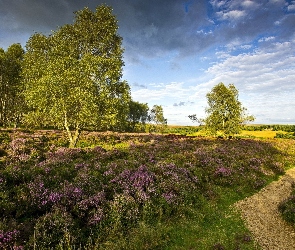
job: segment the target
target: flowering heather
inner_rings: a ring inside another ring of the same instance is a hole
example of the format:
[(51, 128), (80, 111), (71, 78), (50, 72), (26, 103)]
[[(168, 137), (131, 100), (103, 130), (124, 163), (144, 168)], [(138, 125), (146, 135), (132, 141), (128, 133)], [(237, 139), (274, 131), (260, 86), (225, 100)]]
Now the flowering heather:
[(21, 152), (25, 150), (26, 148), (26, 143), (28, 141), (24, 138), (17, 138), (12, 141), (11, 141), (9, 145), (10, 145), (10, 147), (13, 152), (13, 154), (16, 154)]
[(27, 161), (30, 157), (30, 151), (31, 151), (28, 146), (27, 147), (28, 141), (24, 138), (17, 138), (13, 140), (9, 143), (11, 153), (10, 156), (12, 157), (16, 160), (23, 161)]
[(226, 177), (231, 175), (232, 173), (231, 169), (221, 166), (222, 167), (218, 167), (215, 171), (215, 175), (217, 176)]
[(67, 148), (59, 148), (55, 151), (49, 151), (46, 156), (46, 163), (54, 164), (61, 163), (65, 163), (73, 160), (79, 157), (81, 157), (82, 150), (78, 148), (71, 148), (73, 149)]
[(16, 246), (15, 244), (16, 240), (19, 235), (19, 231), (17, 230), (16, 230), (5, 232), (2, 230), (0, 230), (0, 249), (7, 249), (20, 250), (24, 248), (21, 246)]
[[(24, 139), (15, 139), (11, 141), (9, 155), (1, 164), (0, 173), (0, 230), (1, 234), (0, 243), (4, 245), (3, 237), (8, 240), (6, 232), (18, 232), (11, 235), (8, 247), (22, 246), (30, 250), (34, 245), (34, 239), (38, 241), (37, 246), (41, 248), (55, 248), (66, 241), (70, 234), (71, 244), (77, 248), (89, 244), (89, 238), (97, 239), (97, 244), (103, 244), (111, 240), (114, 235), (128, 235), (128, 230), (142, 223), (154, 223), (180, 216), (184, 216), (192, 209), (196, 210), (202, 207), (204, 200), (219, 198), (215, 190), (229, 187), (235, 190), (253, 192), (262, 187), (275, 175), (282, 173), (284, 167), (294, 163), (294, 158), (290, 157), (291, 153), (283, 153), (281, 142), (248, 140), (220, 140), (152, 135), (132, 135), (108, 134), (104, 136), (93, 132), (85, 135), (90, 141), (106, 143), (109, 139), (113, 145), (126, 141), (130, 144), (129, 148), (106, 150), (100, 146), (84, 149), (71, 149), (52, 146), (41, 147), (47, 140), (39, 139), (35, 141), (28, 136)], [(288, 142), (288, 148), (290, 152), (295, 148), (294, 143)], [(29, 158), (22, 158), (22, 154), (26, 154)], [(8, 225), (4, 229), (1, 225)]]
[(117, 188), (116, 187), (116, 192), (121, 192), (130, 195), (135, 198), (137, 202), (142, 203), (150, 199), (151, 199), (151, 197), (155, 192), (155, 176), (153, 173), (149, 172), (146, 166), (142, 165), (136, 170), (125, 170), (112, 180), (111, 181)]
[(172, 192), (174, 191), (167, 191), (169, 192), (164, 192), (162, 195), (162, 196), (167, 202), (167, 203), (171, 204), (175, 203), (176, 199), (177, 199), (177, 195)]

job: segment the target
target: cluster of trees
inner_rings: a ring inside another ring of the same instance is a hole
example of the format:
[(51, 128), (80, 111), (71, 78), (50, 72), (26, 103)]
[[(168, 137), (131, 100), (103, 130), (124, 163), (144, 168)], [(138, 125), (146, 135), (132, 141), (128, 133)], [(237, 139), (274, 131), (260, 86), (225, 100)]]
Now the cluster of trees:
[(188, 116), (192, 121), (197, 122), (204, 126), (205, 128), (210, 134), (230, 137), (240, 133), (246, 122), (254, 121), (254, 116), (247, 114), (247, 109), (243, 107), (241, 103), (238, 99), (238, 91), (234, 85), (230, 83), (227, 87), (221, 82), (212, 88), (212, 90), (206, 95), (208, 103), (208, 107), (204, 110), (207, 115), (205, 118), (198, 118), (196, 114)]
[(66, 130), (70, 141), (70, 147), (74, 147), (82, 129), (133, 131), (144, 128), (147, 123), (154, 125), (149, 128), (162, 128), (167, 122), (163, 115), (163, 110), (161, 106), (156, 105), (150, 109), (147, 104), (139, 103), (132, 100), (128, 83), (122, 80), (123, 57), (122, 38), (117, 34), (118, 27), (116, 18), (112, 13), (112, 8), (102, 5), (97, 7), (94, 12), (87, 8), (76, 12), (74, 23), (62, 26), (48, 36), (38, 33), (33, 34), (27, 42), (25, 52), (18, 43), (10, 46), (7, 51), (0, 50), (0, 94), (1, 98), (0, 117), (0, 126), (6, 126), (20, 122), (31, 127), (58, 127)]
[[(27, 42), (25, 51), (20, 44), (12, 44), (6, 51), (0, 48), (0, 126), (16, 125), (20, 123), (32, 127), (56, 127), (67, 130), (70, 147), (75, 147), (82, 129), (126, 131), (163, 131), (167, 123), (161, 106), (155, 105), (150, 109), (146, 103), (140, 103), (132, 100), (128, 83), (122, 80), (123, 56), (122, 39), (117, 32), (118, 28), (117, 21), (110, 7), (101, 4), (94, 12), (87, 8), (76, 12), (74, 23), (62, 26), (47, 36), (40, 33), (33, 34)], [(196, 115), (189, 116), (192, 120), (204, 125), (211, 134), (219, 134), (230, 136), (239, 133), (245, 122), (254, 120), (254, 116), (247, 116), (246, 110), (238, 99), (238, 91), (233, 84), (226, 86), (221, 82), (207, 94), (208, 106), (205, 111), (208, 117), (199, 120)]]
[(295, 125), (281, 125), (276, 124), (272, 125), (264, 125), (246, 126), (244, 129), (248, 131), (261, 131), (265, 130), (280, 131), (291, 132), (295, 132)]

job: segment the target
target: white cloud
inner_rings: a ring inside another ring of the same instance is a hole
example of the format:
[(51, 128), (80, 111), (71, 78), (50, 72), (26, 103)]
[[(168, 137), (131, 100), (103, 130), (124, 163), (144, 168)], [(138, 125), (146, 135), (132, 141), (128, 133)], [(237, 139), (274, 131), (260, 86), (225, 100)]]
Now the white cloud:
[(218, 8), (219, 8), (225, 5), (226, 3), (226, 1), (222, 0), (211, 0), (210, 2), (213, 7)]
[(183, 87), (183, 82), (172, 82), (172, 83), (164, 85), (163, 83), (159, 84), (152, 84), (149, 86), (153, 88), (134, 90), (136, 91), (132, 91), (132, 96), (136, 101), (140, 101), (143, 99), (146, 101), (164, 100), (166, 98), (178, 98), (176, 99), (182, 98), (186, 98), (190, 90)]
[(291, 12), (295, 11), (295, 4), (293, 0), (292, 4), (287, 7), (288, 11)]
[(250, 9), (256, 8), (260, 5), (254, 1), (250, 0), (243, 0), (245, 1), (241, 1), (241, 6), (245, 7), (246, 8), (252, 8)]
[[(221, 82), (225, 84), (233, 83), (238, 88), (242, 104), (248, 109), (249, 113), (256, 117), (256, 123), (279, 123), (295, 121), (295, 115), (294, 111), (295, 103), (295, 40), (287, 42), (274, 42), (276, 40), (265, 36), (265, 39), (273, 42), (265, 47), (260, 48), (248, 53), (241, 53), (237, 55), (232, 55), (226, 51), (229, 49), (226, 46), (215, 54), (220, 61), (214, 62), (200, 77), (195, 79), (193, 85), (188, 85), (188, 79), (183, 82), (172, 82), (168, 84), (149, 84), (146, 89), (141, 89), (132, 91), (133, 100), (148, 102), (150, 106), (153, 104), (158, 104), (163, 106), (165, 116), (170, 124), (195, 125), (189, 120), (188, 115), (195, 114), (200, 118), (205, 116), (205, 108), (207, 105), (206, 94), (211, 90), (213, 86)], [(221, 55), (227, 55), (222, 58)]]
[(217, 12), (218, 17), (222, 20), (237, 20), (241, 18), (246, 16), (248, 14), (243, 10), (232, 10), (228, 11), (223, 11)]
[(201, 30), (199, 30), (198, 29), (197, 34), (201, 34), (206, 35), (213, 34), (213, 31), (212, 30), (206, 31), (205, 32), (202, 28)]
[(260, 3), (258, 3), (252, 0), (242, 0), (244, 1), (238, 0), (229, 0), (223, 1), (213, 0), (215, 1), (210, 1), (210, 2), (212, 6), (216, 11), (217, 18), (220, 20), (237, 21), (247, 16), (251, 15), (251, 12), (258, 8), (260, 5)]
[(273, 4), (277, 4), (284, 5), (286, 3), (285, 0), (270, 0), (269, 2)]
[(258, 42), (266, 42), (274, 40), (276, 38), (273, 36), (269, 36), (271, 37), (264, 37), (258, 40)]
[(236, 56), (229, 56), (222, 61), (213, 65), (207, 70), (207, 74), (213, 77), (205, 83), (210, 88), (220, 82), (227, 84), (232, 83), (239, 89), (242, 103), (257, 117), (257, 122), (263, 122), (285, 120), (288, 118), (295, 119), (294, 106), (295, 108), (295, 90), (294, 86), (295, 82), (295, 41), (279, 43), (273, 43), (271, 47), (257, 50), (251, 53), (244, 54), (240, 54)]
[(252, 45), (247, 44), (245, 45), (241, 45), (240, 48), (243, 49), (247, 50), (252, 48)]

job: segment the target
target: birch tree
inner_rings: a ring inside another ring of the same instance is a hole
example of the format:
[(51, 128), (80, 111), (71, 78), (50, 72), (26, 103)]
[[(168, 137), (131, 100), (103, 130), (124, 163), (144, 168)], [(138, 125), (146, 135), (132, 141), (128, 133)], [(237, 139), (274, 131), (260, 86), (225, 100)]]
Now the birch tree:
[(112, 8), (102, 5), (97, 7), (94, 12), (86, 8), (75, 13), (75, 20), (73, 24), (68, 24), (61, 27), (48, 36), (38, 33), (31, 36), (26, 45), (23, 74), (25, 86), (24, 96), (30, 109), (25, 118), (26, 122), (31, 125), (55, 126), (66, 129), (69, 140), (69, 147), (75, 147), (80, 134), (81, 130), (87, 127), (96, 128), (104, 128), (114, 125), (120, 118), (120, 110), (124, 109), (124, 105), (128, 105), (130, 97), (128, 84), (121, 80), (122, 75), (123, 59), (122, 38), (117, 34), (118, 27), (116, 18), (112, 13)]
[(247, 109), (243, 107), (241, 102), (238, 99), (238, 91), (232, 83), (226, 86), (222, 83), (220, 83), (214, 87), (207, 95), (208, 106), (205, 110), (207, 117), (201, 121), (203, 121), (207, 130), (213, 134), (217, 134), (219, 132), (227, 136), (232, 136), (240, 132), (244, 123), (248, 121), (253, 121), (255, 117), (246, 115)]

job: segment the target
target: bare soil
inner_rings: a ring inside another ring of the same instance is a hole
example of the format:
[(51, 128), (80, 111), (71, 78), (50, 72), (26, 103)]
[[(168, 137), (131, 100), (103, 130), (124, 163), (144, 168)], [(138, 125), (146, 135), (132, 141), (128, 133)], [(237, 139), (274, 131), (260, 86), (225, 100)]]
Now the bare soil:
[(282, 218), (278, 210), (279, 203), (287, 198), (291, 192), (291, 186), (295, 181), (295, 168), (294, 168), (287, 171), (278, 181), (274, 181), (259, 192), (254, 195), (236, 203), (235, 205), (241, 213), (247, 227), (251, 231), (255, 241), (262, 249), (273, 250), (295, 250), (295, 229), (286, 223)]

